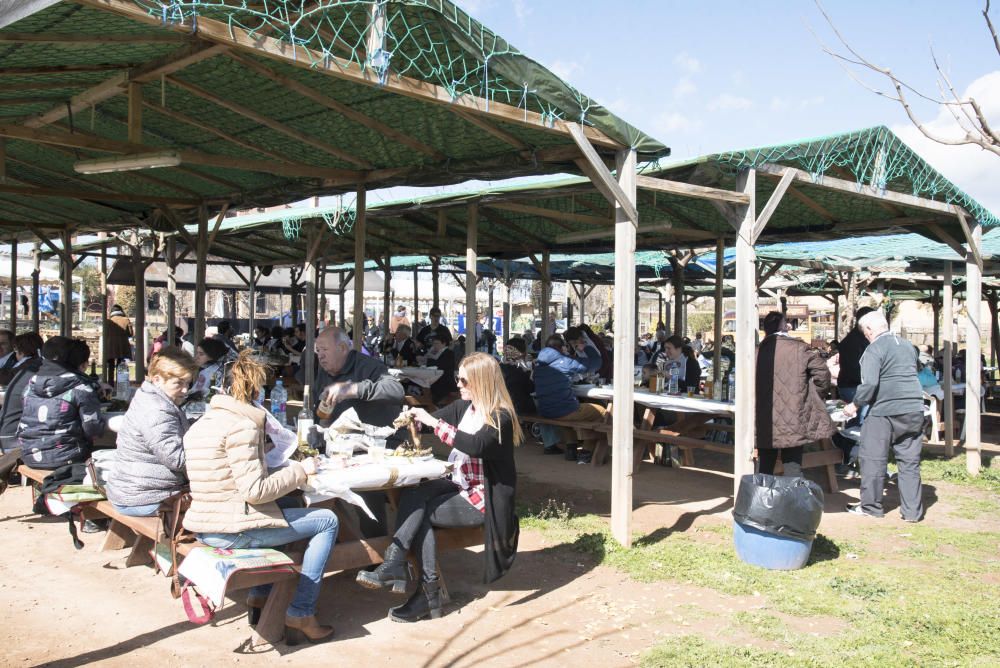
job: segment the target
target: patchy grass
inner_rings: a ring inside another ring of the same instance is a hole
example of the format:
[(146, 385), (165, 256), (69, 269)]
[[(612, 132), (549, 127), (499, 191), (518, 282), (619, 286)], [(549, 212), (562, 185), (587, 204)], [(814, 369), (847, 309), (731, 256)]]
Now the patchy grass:
[(995, 493), (1000, 493), (1000, 460), (997, 456), (982, 452), (982, 467), (979, 475), (975, 477), (969, 475), (966, 468), (966, 455), (962, 454), (948, 459), (925, 450), (922, 455), (921, 466), (921, 478), (926, 482), (944, 481), (989, 491)]
[[(672, 637), (644, 656), (643, 666), (826, 666), (832, 663), (856, 666), (1000, 665), (1000, 590), (983, 585), (982, 575), (1000, 571), (1000, 533), (962, 531), (918, 525), (907, 529), (869, 525), (861, 536), (850, 542), (818, 535), (809, 566), (796, 572), (770, 571), (747, 565), (737, 558), (730, 542), (719, 538), (732, 532), (727, 525), (714, 525), (675, 534), (665, 529), (635, 539), (633, 549), (623, 550), (610, 538), (606, 522), (597, 516), (573, 516), (567, 509), (538, 509), (525, 524), (639, 581), (670, 581), (700, 586), (733, 596), (755, 596), (763, 605), (752, 612), (732, 613), (732, 626), (776, 648), (742, 647), (698, 636)], [(843, 631), (826, 636), (796, 631), (781, 620), (781, 614), (793, 617), (835, 617), (847, 624)]]
[(957, 508), (950, 513), (954, 517), (965, 519), (974, 520), (979, 519), (983, 516), (994, 516), (1000, 514), (1000, 502), (994, 498), (960, 497), (956, 499)]

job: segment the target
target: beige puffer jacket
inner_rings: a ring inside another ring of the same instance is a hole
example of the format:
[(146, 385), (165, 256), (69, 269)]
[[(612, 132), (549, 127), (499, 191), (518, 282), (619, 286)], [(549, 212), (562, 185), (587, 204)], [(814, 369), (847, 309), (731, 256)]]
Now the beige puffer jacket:
[(209, 411), (189, 429), (184, 438), (187, 469), (193, 501), (182, 522), (187, 530), (199, 533), (234, 533), (260, 528), (282, 528), (288, 526), (275, 500), (291, 492), (306, 482), (307, 477), (301, 465), (291, 461), (289, 466), (269, 475), (264, 462), (265, 411), (224, 395), (217, 395), (212, 398)]

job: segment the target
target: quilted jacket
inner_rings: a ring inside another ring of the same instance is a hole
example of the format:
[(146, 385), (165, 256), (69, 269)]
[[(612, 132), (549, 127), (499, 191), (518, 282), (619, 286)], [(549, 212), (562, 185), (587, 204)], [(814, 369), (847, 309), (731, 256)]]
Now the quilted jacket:
[(826, 410), (823, 395), (830, 387), (830, 374), (824, 360), (803, 341), (784, 335), (769, 335), (762, 341), (757, 353), (756, 382), (756, 420), (757, 448), (776, 449), (802, 446), (832, 436), (835, 432), (835, 427)]
[(104, 434), (106, 423), (101, 412), (98, 394), (90, 380), (79, 373), (53, 361), (44, 360), (38, 371), (29, 380), (23, 396), (23, 410), (17, 433), (17, 441), (22, 450), (22, 460), (33, 468), (53, 470), (65, 464), (85, 462), (89, 458), (93, 439)]
[(117, 438), (117, 454), (115, 471), (107, 486), (108, 499), (116, 505), (124, 507), (148, 505), (161, 502), (187, 485), (183, 439), (189, 425), (184, 413), (162, 390), (147, 380), (141, 386), (130, 404)]
[(257, 528), (284, 528), (288, 526), (275, 500), (293, 491), (306, 482), (307, 477), (301, 465), (293, 461), (286, 467), (269, 474), (264, 462), (265, 428), (265, 410), (224, 395), (215, 395), (211, 400), (208, 412), (188, 430), (184, 438), (187, 471), (193, 500), (183, 522), (186, 529), (199, 533), (223, 533), (234, 534)]
[(583, 350), (586, 357), (582, 358), (566, 356), (554, 348), (546, 347), (538, 355), (534, 372), (535, 392), (539, 415), (550, 418), (560, 418), (570, 414), (577, 410), (579, 403), (571, 387), (572, 375), (589, 373), (598, 370), (601, 364), (601, 357), (599, 351), (590, 345)]

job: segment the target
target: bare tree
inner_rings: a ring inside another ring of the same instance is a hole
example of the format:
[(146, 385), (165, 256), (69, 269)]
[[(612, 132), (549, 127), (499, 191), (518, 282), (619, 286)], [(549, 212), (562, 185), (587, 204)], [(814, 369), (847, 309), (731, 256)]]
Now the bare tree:
[[(922, 92), (899, 78), (891, 69), (879, 65), (866, 58), (844, 38), (818, 0), (817, 6), (845, 52), (833, 49), (821, 43), (823, 50), (830, 56), (847, 65), (869, 70), (887, 79), (892, 90), (885, 90), (868, 85), (857, 76), (851, 67), (845, 67), (848, 73), (860, 84), (875, 94), (898, 102), (916, 128), (929, 139), (944, 145), (976, 145), (1000, 157), (1000, 135), (992, 128), (981, 107), (973, 97), (960, 95), (932, 49), (931, 56), (937, 75), (938, 97), (933, 97)], [(947, 109), (963, 132), (964, 136), (949, 137), (928, 128), (927, 124), (919, 119), (913, 109), (910, 101), (912, 97), (923, 99)], [(982, 14), (998, 55), (1000, 57), (1000, 39), (990, 17), (990, 0), (986, 0)]]

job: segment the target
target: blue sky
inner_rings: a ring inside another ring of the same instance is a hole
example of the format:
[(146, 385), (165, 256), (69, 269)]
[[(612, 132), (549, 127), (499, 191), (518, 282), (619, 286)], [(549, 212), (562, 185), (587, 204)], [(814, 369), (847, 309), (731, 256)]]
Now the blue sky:
[[(851, 78), (841, 65), (822, 51), (820, 41), (833, 45), (836, 38), (813, 2), (805, 0), (701, 3), (666, 0), (458, 0), (458, 4), (521, 50), (644, 131), (670, 146), (676, 159), (722, 150), (778, 143), (883, 124), (894, 129), (938, 169), (994, 211), (1000, 212), (1000, 157), (980, 150), (944, 147), (921, 139), (897, 103), (877, 97)], [(981, 17), (981, 2), (828, 0), (824, 7), (846, 38), (871, 61), (890, 67), (915, 87), (934, 95), (937, 90), (930, 50), (932, 46), (959, 91), (970, 88), (1000, 126), (1000, 61)], [(935, 104), (916, 104), (917, 112), (940, 130), (954, 125)], [(378, 202), (407, 192), (396, 189), (372, 198)], [(874, 75), (858, 73), (872, 84), (884, 85)], [(1000, 10), (994, 8), (995, 22), (1000, 23)]]

